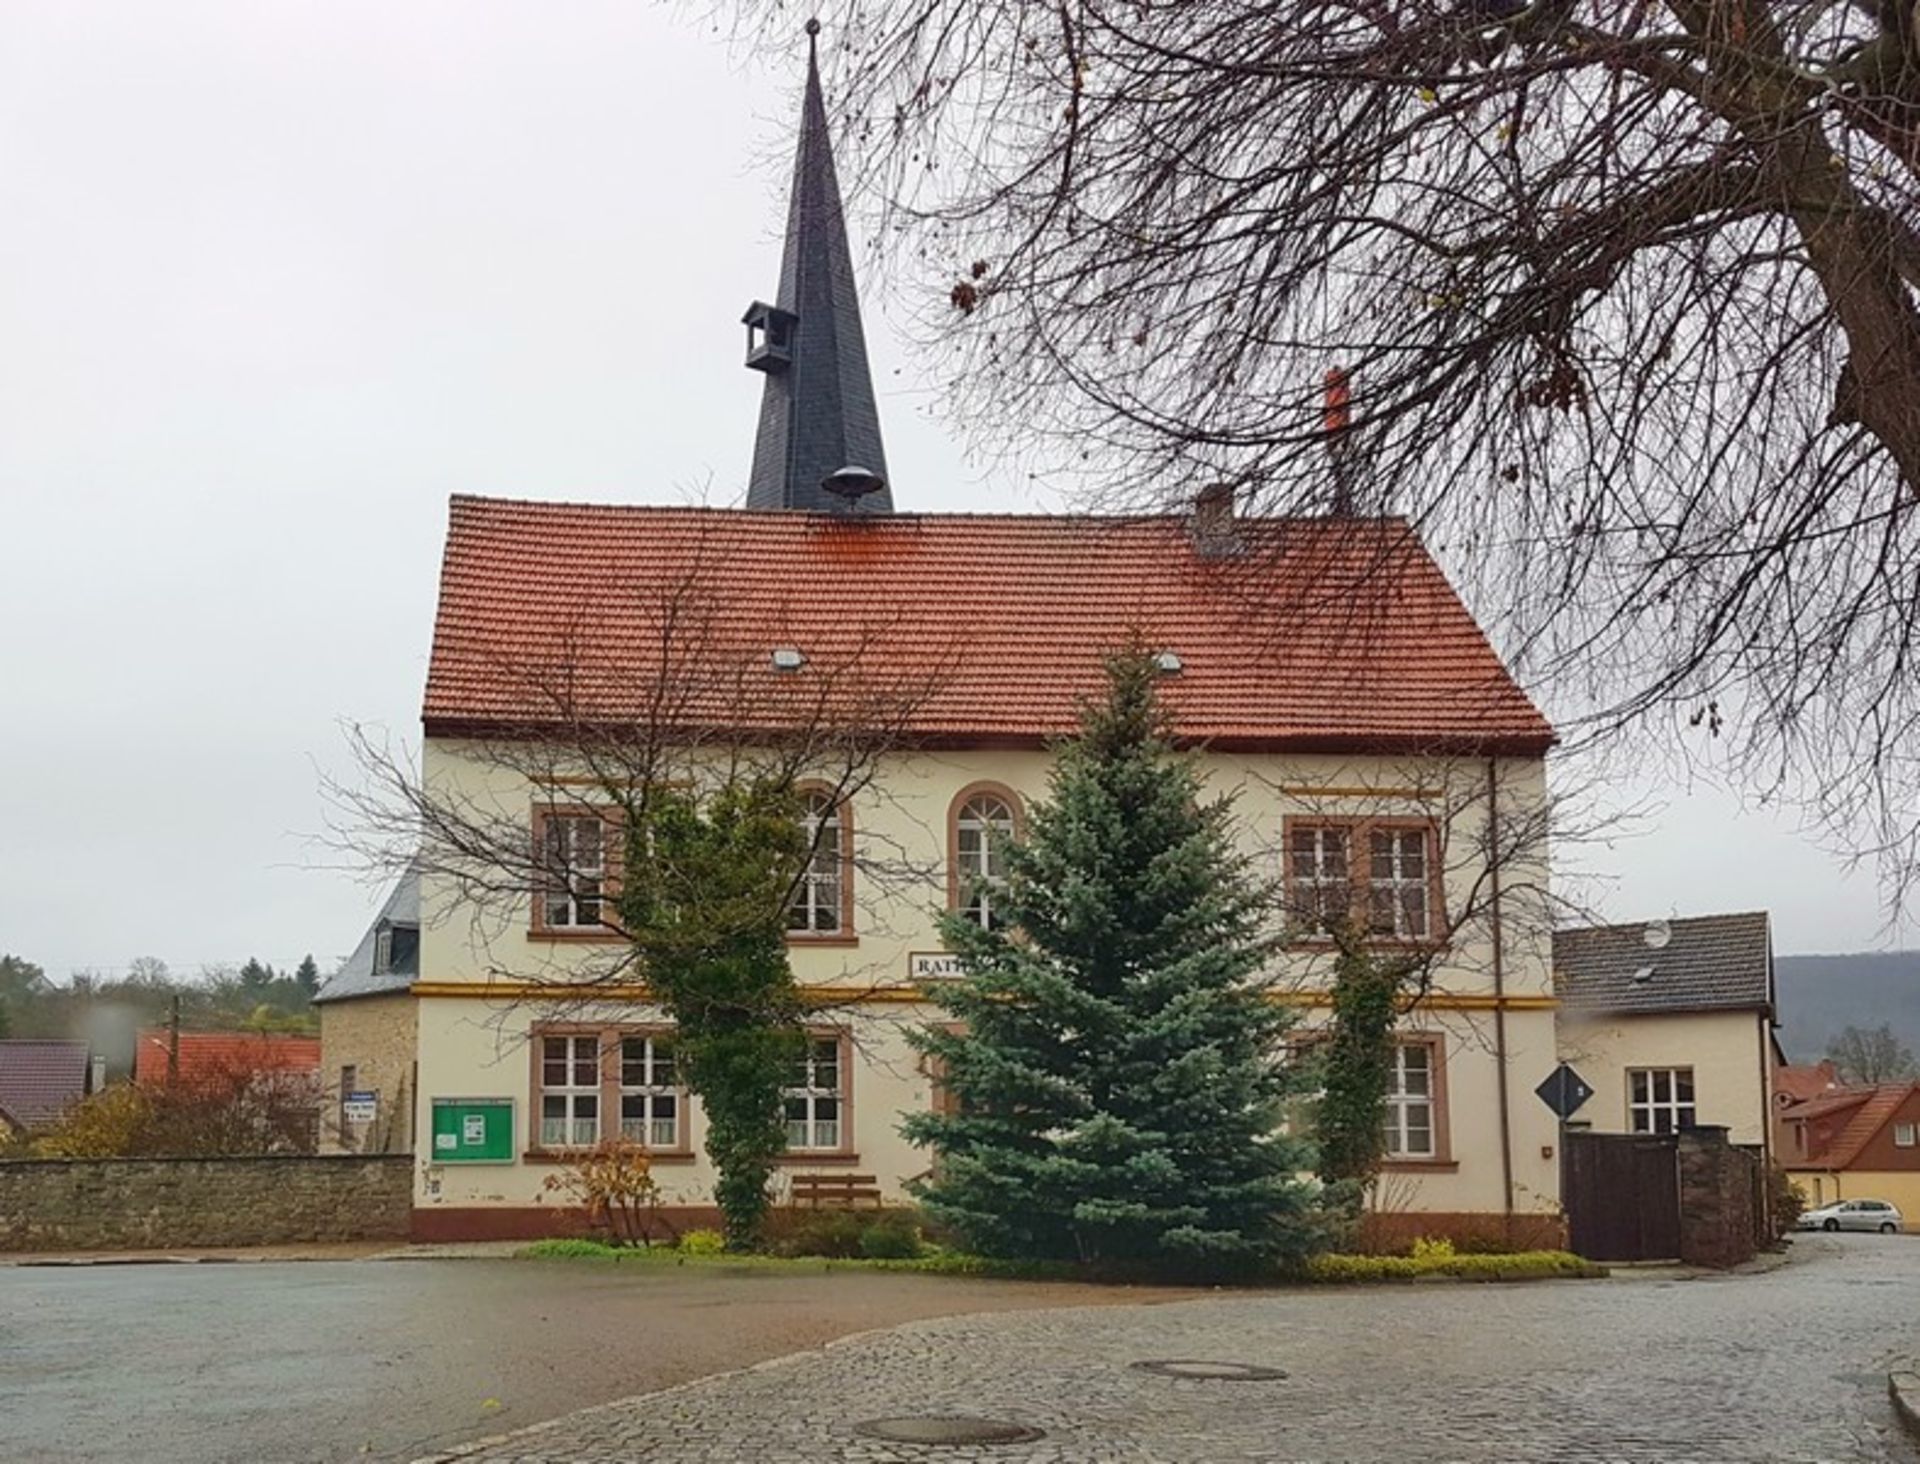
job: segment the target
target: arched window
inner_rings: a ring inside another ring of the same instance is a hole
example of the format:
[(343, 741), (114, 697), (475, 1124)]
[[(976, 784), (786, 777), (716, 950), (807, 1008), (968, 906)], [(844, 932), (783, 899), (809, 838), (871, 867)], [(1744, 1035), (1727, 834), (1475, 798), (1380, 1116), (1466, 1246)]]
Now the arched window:
[(796, 885), (788, 919), (788, 931), (796, 935), (841, 935), (847, 930), (851, 890), (849, 826), (843, 810), (828, 789), (813, 789), (803, 792), (802, 831), (811, 852), (805, 872)]
[(1020, 817), (1018, 799), (1008, 790), (993, 785), (966, 789), (954, 803), (951, 834), (952, 870), (950, 904), (983, 928), (992, 929), (1005, 922), (997, 903), (1006, 881), (1005, 862), (1007, 845), (1020, 834)]

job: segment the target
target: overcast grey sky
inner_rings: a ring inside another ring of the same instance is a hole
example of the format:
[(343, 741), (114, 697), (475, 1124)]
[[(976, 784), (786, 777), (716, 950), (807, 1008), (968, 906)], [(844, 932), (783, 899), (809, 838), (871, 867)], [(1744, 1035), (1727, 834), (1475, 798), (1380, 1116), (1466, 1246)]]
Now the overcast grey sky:
[[(788, 145), (804, 56), (771, 71), (680, 12), (644, 3), (101, 3), (11, 0), (0, 12), (0, 674), (0, 946), (65, 974), (155, 954), (181, 970), (256, 956), (284, 965), (311, 949), (326, 970), (355, 943), (378, 893), (320, 864), (321, 774), (349, 772), (341, 718), (415, 735), (447, 496), (454, 491), (625, 501), (737, 500), (749, 459), (760, 379), (741, 368), (740, 309), (775, 286)], [(1650, 783), (1671, 804), (1646, 836), (1581, 855), (1616, 918), (1770, 906), (1781, 951), (1854, 949), (1887, 944), (1870, 872), (1850, 877), (1783, 820), (1741, 812), (1731, 796)], [(868, 290), (867, 313), (897, 503), (906, 509), (1055, 507), (1024, 482), (976, 469), (939, 421), (899, 331), (902, 301)]]

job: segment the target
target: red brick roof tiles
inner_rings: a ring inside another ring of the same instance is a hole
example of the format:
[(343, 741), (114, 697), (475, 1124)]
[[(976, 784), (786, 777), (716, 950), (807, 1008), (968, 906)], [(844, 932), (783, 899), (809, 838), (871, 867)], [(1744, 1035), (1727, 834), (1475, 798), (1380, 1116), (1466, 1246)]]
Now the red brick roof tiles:
[[(179, 1036), (179, 1077), (184, 1081), (250, 1072), (318, 1073), (321, 1059), (320, 1040), (312, 1037), (244, 1032), (182, 1032)], [(166, 1029), (142, 1029), (136, 1040), (134, 1082), (142, 1084), (160, 1084), (168, 1080), (170, 1037)]]
[[(912, 735), (929, 741), (1031, 743), (1073, 731), (1077, 702), (1100, 688), (1099, 654), (1138, 634), (1181, 658), (1166, 690), (1182, 736), (1219, 745), (1301, 750), (1543, 752), (1554, 740), (1550, 725), (1514, 682), (1432, 558), (1402, 521), (1240, 519), (1236, 554), (1198, 554), (1181, 517), (899, 515), (853, 520), (822, 515), (527, 502), (455, 496), (452, 503), (423, 717), (429, 735), (526, 731), (572, 721), (623, 724), (647, 720), (664, 696), (673, 723), (732, 727), (777, 726), (836, 695), (869, 711), (888, 702)], [(772, 670), (775, 647), (800, 649), (808, 663), (799, 673)]]

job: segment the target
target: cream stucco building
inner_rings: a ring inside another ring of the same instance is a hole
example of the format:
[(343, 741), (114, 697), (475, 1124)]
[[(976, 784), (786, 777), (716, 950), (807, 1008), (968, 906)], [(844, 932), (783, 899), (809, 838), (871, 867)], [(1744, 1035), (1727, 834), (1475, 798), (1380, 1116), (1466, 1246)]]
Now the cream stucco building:
[(1554, 964), (1560, 1008), (1556, 1040), (1562, 1057), (1594, 1090), (1575, 1120), (1600, 1132), (1664, 1134), (1695, 1126), (1725, 1127), (1728, 1141), (1772, 1157), (1773, 1075), (1776, 1064), (1774, 988), (1769, 917), (1762, 911), (1563, 930), (1554, 937)]
[[(322, 1008), (328, 1068), (407, 1102), (416, 1163), (415, 1228), (420, 1237), (532, 1236), (575, 1224), (547, 1183), (569, 1156), (617, 1134), (647, 1143), (673, 1207), (692, 1217), (711, 1199), (701, 1111), (677, 1081), (664, 1016), (607, 920), (621, 841), (609, 813), (637, 755), (692, 780), (715, 760), (821, 729), (807, 829), (818, 850), (789, 920), (791, 966), (811, 1001), (813, 1045), (787, 1087), (788, 1176), (859, 1173), (896, 1199), (930, 1162), (898, 1134), (901, 1116), (944, 1100), (905, 1039), (914, 1024), (943, 1020), (925, 992), (953, 972), (935, 929), (938, 911), (992, 895), (996, 848), (1046, 793), (1051, 744), (1074, 729), (1077, 700), (1100, 690), (1102, 653), (1132, 642), (1157, 651), (1179, 738), (1199, 753), (1211, 789), (1234, 796), (1241, 840), (1257, 872), (1283, 882), (1295, 914), (1356, 910), (1383, 947), (1426, 955), (1430, 986), (1404, 1024), (1391, 1101), (1388, 1167), (1374, 1198), (1383, 1230), (1532, 1239), (1558, 1234), (1557, 1126), (1532, 1091), (1556, 1065), (1544, 763), (1554, 732), (1508, 673), (1413, 530), (1395, 518), (1243, 516), (1228, 492), (1168, 492), (1178, 512), (1126, 517), (908, 514), (893, 504), (816, 73), (809, 76), (779, 296), (747, 310), (748, 362), (766, 381), (744, 511), (454, 499), (423, 713), (422, 789), (449, 818), (423, 817), (414, 969), (375, 962)], [(1324, 1018), (1328, 952), (1304, 937), (1268, 973), (1274, 997), (1299, 1008), (1304, 1041)], [(879, 748), (848, 778), (847, 743)], [(449, 824), (483, 831), (458, 848)]]

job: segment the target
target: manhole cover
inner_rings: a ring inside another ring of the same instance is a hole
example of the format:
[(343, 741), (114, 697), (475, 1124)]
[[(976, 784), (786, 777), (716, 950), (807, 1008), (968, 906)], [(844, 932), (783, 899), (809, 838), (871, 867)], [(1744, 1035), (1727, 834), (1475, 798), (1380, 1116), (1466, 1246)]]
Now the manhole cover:
[(1231, 1381), (1268, 1381), (1285, 1379), (1288, 1375), (1285, 1371), (1272, 1367), (1229, 1361), (1191, 1360), (1151, 1360), (1132, 1363), (1134, 1369), (1155, 1374), (1180, 1378)]
[(1009, 1421), (961, 1416), (905, 1416), (864, 1421), (855, 1425), (855, 1432), (865, 1436), (893, 1442), (935, 1445), (1010, 1444), (1032, 1441), (1044, 1437), (1041, 1430)]

